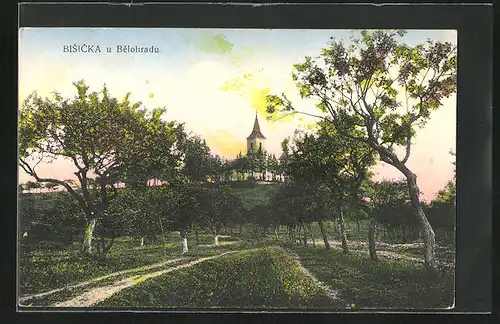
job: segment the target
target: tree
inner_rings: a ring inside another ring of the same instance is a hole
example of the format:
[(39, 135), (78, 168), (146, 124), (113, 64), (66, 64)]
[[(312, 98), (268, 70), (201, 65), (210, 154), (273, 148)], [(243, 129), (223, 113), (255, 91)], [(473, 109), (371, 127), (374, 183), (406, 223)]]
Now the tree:
[[(429, 220), (431, 224), (441, 230), (444, 237), (445, 243), (453, 242), (455, 226), (456, 204), (456, 175), (454, 175), (453, 180), (448, 181), (444, 188), (440, 190), (427, 208), (429, 215)], [(455, 152), (450, 152), (451, 156), (455, 156)], [(455, 166), (456, 162), (451, 163)]]
[[(102, 219), (117, 193), (115, 182), (118, 175), (125, 173), (129, 165), (134, 161), (141, 160), (149, 156), (151, 139), (156, 126), (164, 125), (158, 122), (161, 111), (155, 111), (152, 116), (148, 116), (145, 110), (140, 110), (140, 103), (130, 103), (128, 94), (121, 101), (111, 97), (105, 85), (100, 92), (88, 92), (89, 87), (82, 81), (74, 83), (78, 95), (72, 99), (66, 99), (56, 92), (52, 99), (39, 97), (36, 93), (31, 94), (24, 103), (20, 111), (19, 126), (19, 163), (26, 173), (36, 179), (38, 183), (53, 183), (64, 187), (78, 203), (85, 216), (86, 226), (83, 242), (83, 252), (92, 253), (92, 237), (97, 221)], [(72, 162), (76, 170), (75, 174), (79, 183), (79, 188), (75, 190), (70, 182), (41, 176), (36, 172), (36, 166), (41, 162), (50, 162), (56, 158), (65, 158)]]
[(418, 223), (412, 215), (411, 204), (406, 180), (402, 179), (403, 180), (391, 181), (386, 180), (372, 183), (372, 190), (369, 196), (375, 208), (372, 211), (372, 215), (378, 223), (382, 224), (392, 240), (397, 240), (396, 234), (396, 230), (400, 228), (401, 234), (400, 239), (405, 243), (409, 238), (411, 232), (414, 239), (418, 236)]
[(22, 216), (20, 219), (20, 229), (23, 236), (22, 245), (31, 244), (43, 242), (49, 242), (58, 246), (66, 246), (72, 243), (74, 236), (81, 232), (82, 221), (84, 221), (83, 215), (76, 202), (66, 191), (60, 192), (56, 192), (52, 195), (42, 195), (42, 199), (30, 195), (26, 195), (20, 198), (19, 205), (19, 209)]
[(233, 162), (232, 165), (232, 169), (235, 170), (237, 176), (237, 180), (243, 180), (245, 179), (245, 175), (249, 169), (249, 165), (248, 158), (240, 153), (237, 157)]
[(354, 141), (346, 137), (338, 136), (336, 131), (329, 123), (319, 122), (317, 132), (310, 134), (305, 133), (295, 138), (288, 160), (288, 165), (285, 172), (290, 176), (293, 181), (314, 184), (309, 190), (315, 190), (315, 186), (319, 188), (323, 185), (328, 189), (322, 191), (328, 203), (327, 205), (331, 215), (337, 217), (339, 225), (339, 232), (344, 252), (348, 253), (348, 246), (344, 220), (345, 212), (355, 205), (362, 197), (359, 189), (364, 180), (370, 176), (369, 168), (375, 163), (374, 153), (365, 143)]
[(216, 172), (216, 162), (214, 157), (210, 153), (210, 149), (204, 140), (197, 136), (193, 136), (188, 138), (181, 144), (179, 149), (183, 156), (183, 164), (180, 170), (184, 177), (191, 181), (204, 183), (209, 180), (211, 176), (214, 177)]
[(31, 184), (30, 185), (32, 189), (36, 192), (37, 188), (39, 193), (40, 193), (42, 186), (40, 183), (36, 182), (31, 182)]
[(222, 228), (226, 226), (230, 221), (239, 218), (243, 208), (239, 196), (237, 196), (229, 185), (222, 183), (207, 183), (198, 189), (196, 197), (199, 207), (199, 215), (196, 220), (197, 224), (201, 227), (205, 227), (211, 230), (214, 235), (214, 244), (218, 246), (218, 237)]
[(188, 246), (187, 235), (193, 225), (199, 218), (202, 210), (198, 199), (201, 195), (202, 188), (197, 184), (190, 182), (186, 183), (178, 183), (171, 187), (169, 193), (171, 194), (170, 201), (174, 203), (174, 209), (166, 207), (163, 212), (171, 211), (169, 216), (170, 228), (180, 232), (181, 240), (182, 253), (188, 253)]
[(46, 187), (49, 191), (53, 191), (55, 190), (60, 186), (56, 183), (49, 183), (51, 182), (45, 184), (45, 189)]
[(267, 156), (266, 152), (260, 149), (259, 149), (255, 151), (249, 151), (247, 155), (248, 167), (251, 174), (252, 179), (255, 179), (255, 173), (260, 174), (261, 174), (261, 179), (265, 174), (265, 172), (267, 168), (266, 162), (266, 158)]
[(267, 158), (267, 165), (268, 169), (271, 174), (271, 181), (276, 181), (277, 179), (278, 174), (279, 176), (280, 170), (279, 161), (274, 154), (269, 154)]
[(184, 125), (173, 121), (166, 122), (162, 119), (163, 115), (166, 110), (163, 108), (155, 108), (148, 115), (149, 119), (145, 120), (143, 134), (142, 144), (144, 149), (133, 154), (127, 157), (127, 162), (122, 165), (123, 170), (119, 175), (117, 180), (123, 181), (127, 186), (137, 188), (144, 188), (153, 179), (156, 183), (168, 181), (179, 176), (182, 165), (183, 152), (181, 148), (187, 140), (188, 136), (184, 129)]
[[(411, 47), (397, 39), (405, 35), (405, 31), (362, 31), (360, 37), (352, 39), (352, 46), (347, 46), (341, 41), (332, 40), (317, 58), (306, 57), (304, 63), (295, 65), (292, 77), (296, 83), (301, 97), (315, 100), (319, 115), (296, 110), (290, 100), (285, 96), (271, 95), (267, 97), (269, 114), (279, 111), (289, 114), (300, 113), (312, 115), (330, 124), (337, 130), (338, 134), (366, 144), (379, 155), (379, 159), (399, 170), (406, 177), (412, 206), (424, 232), (425, 254), (425, 265), (430, 268), (435, 268), (435, 234), (420, 204), (416, 175), (410, 170), (406, 164), (410, 156), (412, 141), (416, 134), (416, 128), (422, 128), (430, 118), (431, 112), (442, 106), (442, 100), (452, 95), (456, 89), (456, 47), (448, 42), (428, 42)], [(395, 152), (397, 147), (405, 148), (402, 155)]]

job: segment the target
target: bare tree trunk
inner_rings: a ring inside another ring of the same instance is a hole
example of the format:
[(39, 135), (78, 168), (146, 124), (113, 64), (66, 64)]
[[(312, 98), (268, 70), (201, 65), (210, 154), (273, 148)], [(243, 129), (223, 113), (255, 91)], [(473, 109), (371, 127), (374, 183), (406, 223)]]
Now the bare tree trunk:
[(141, 247), (144, 246), (144, 237), (141, 237), (140, 247), (141, 245)]
[(322, 220), (318, 220), (318, 224), (322, 235), (325, 246), (325, 249), (330, 249), (330, 245), (328, 241), (328, 238), (324, 229), (323, 222)]
[(180, 233), (181, 238), (181, 242), (182, 254), (184, 254), (188, 252), (187, 232), (185, 230), (181, 230)]
[(407, 179), (411, 201), (413, 207), (420, 222), (423, 234), (424, 242), (424, 252), (425, 264), (427, 268), (436, 269), (435, 250), (435, 234), (420, 204), (419, 195), (419, 189), (416, 182), (416, 175), (412, 173), (413, 174), (407, 175)]
[(368, 234), (369, 251), (371, 259), (377, 263), (378, 259), (376, 251), (376, 244), (375, 240), (376, 234), (376, 222), (374, 218), (371, 218), (369, 223)]
[(219, 245), (218, 238), (218, 232), (216, 229), (214, 232), (214, 246), (218, 246)]
[[(427, 268), (434, 269), (436, 268), (435, 251), (435, 234), (421, 206), (419, 197), (420, 191), (416, 181), (416, 175), (402, 163), (396, 159), (396, 161), (389, 156), (394, 162), (391, 164), (406, 176), (407, 182), (412, 206), (420, 223), (423, 235), (424, 243), (424, 253), (425, 265)], [(387, 156), (387, 152), (378, 152), (386, 156)]]
[(115, 238), (114, 236), (111, 238), (108, 244), (109, 245), (106, 245), (106, 241), (104, 237), (105, 236), (101, 236), (100, 241), (101, 248), (100, 249), (98, 248), (99, 255), (99, 259), (102, 261), (104, 261), (106, 259), (107, 255), (111, 248), (114, 242)]
[(83, 240), (83, 244), (82, 249), (83, 253), (91, 255), (92, 251), (92, 242), (93, 234), (96, 224), (96, 218), (93, 218), (87, 221)]
[(166, 248), (166, 239), (163, 227), (162, 222), (160, 217), (158, 217), (161, 230), (162, 234), (163, 244), (164, 255), (166, 256), (167, 255)]
[(308, 224), (308, 230), (311, 237), (313, 246), (315, 247), (316, 245), (315, 238), (310, 224)]
[(307, 246), (307, 231), (305, 225), (302, 225), (303, 235), (303, 242), (304, 246)]
[(342, 209), (340, 209), (338, 218), (339, 224), (339, 228), (341, 240), (342, 248), (344, 253), (348, 253), (349, 252), (346, 234), (345, 230), (345, 226)]
[(275, 236), (276, 240), (279, 240), (278, 232), (277, 227), (276, 225), (274, 228)]

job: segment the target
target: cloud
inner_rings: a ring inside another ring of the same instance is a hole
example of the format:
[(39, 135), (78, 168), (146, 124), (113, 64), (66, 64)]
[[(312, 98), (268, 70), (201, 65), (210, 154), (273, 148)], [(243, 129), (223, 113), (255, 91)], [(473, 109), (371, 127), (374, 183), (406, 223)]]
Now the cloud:
[(227, 41), (226, 37), (220, 33), (215, 33), (215, 34), (205, 31), (203, 32), (194, 34), (190, 34), (190, 36), (184, 35), (184, 40), (186, 44), (192, 47), (196, 50), (208, 54), (216, 54), (227, 55), (232, 53), (233, 48), (233, 44)]

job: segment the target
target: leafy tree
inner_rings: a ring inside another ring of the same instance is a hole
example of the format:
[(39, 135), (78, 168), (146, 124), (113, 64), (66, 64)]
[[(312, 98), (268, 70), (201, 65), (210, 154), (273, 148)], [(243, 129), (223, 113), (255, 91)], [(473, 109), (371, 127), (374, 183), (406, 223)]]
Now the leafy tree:
[[(279, 165), (278, 169), (280, 174), (284, 176), (285, 176), (287, 168), (289, 163), (290, 157), (290, 140), (289, 138), (285, 138), (281, 143), (282, 154), (280, 155), (279, 160)], [(286, 178), (282, 179), (286, 181)]]
[(435, 199), (435, 200), (450, 203), (454, 205), (456, 202), (456, 185), (455, 181), (448, 181), (446, 185), (443, 189), (439, 190)]
[(29, 245), (37, 244), (43, 242), (49, 242), (57, 247), (66, 246), (72, 243), (74, 236), (81, 232), (81, 226), (84, 219), (82, 213), (74, 199), (66, 192), (55, 192), (53, 195), (43, 194), (39, 197), (35, 197), (30, 195), (24, 195), (20, 197), (19, 202), (20, 213), (22, 216), (20, 219), (20, 231), (22, 235), (21, 242), (24, 248)]
[(119, 190), (116, 197), (107, 209), (96, 226), (94, 233), (98, 255), (100, 260), (105, 260), (117, 237), (125, 235), (135, 235), (143, 237), (147, 234), (151, 233), (155, 233), (158, 227), (154, 227), (151, 223), (155, 215), (151, 207), (151, 203), (154, 199), (152, 191), (158, 188), (152, 188), (138, 190), (135, 188), (123, 188)]
[(330, 213), (338, 218), (340, 235), (344, 252), (348, 252), (348, 246), (344, 220), (344, 214), (356, 201), (360, 201), (362, 197), (358, 191), (363, 182), (370, 174), (368, 170), (375, 162), (373, 151), (364, 143), (340, 136), (336, 136), (336, 130), (327, 123), (319, 122), (318, 132), (311, 134), (304, 134), (296, 138), (291, 149), (291, 153), (288, 158), (288, 165), (285, 172), (295, 181), (302, 183), (323, 184), (328, 190), (322, 190), (329, 202)]
[(57, 189), (59, 186), (59, 185), (55, 183), (49, 183), (51, 182), (45, 184), (45, 188), (49, 190), (49, 191), (53, 191)]
[(40, 193), (42, 186), (40, 183), (36, 182), (31, 182), (30, 185), (31, 189), (33, 189), (36, 193), (37, 189), (39, 193)]
[(196, 221), (198, 225), (210, 229), (214, 235), (214, 244), (218, 246), (218, 237), (222, 228), (227, 226), (228, 223), (233, 220), (237, 220), (241, 215), (243, 208), (240, 198), (237, 196), (229, 185), (221, 183), (210, 183), (198, 189), (196, 198), (198, 202), (200, 210), (199, 215)]
[[(21, 108), (19, 122), (19, 163), (26, 173), (35, 178), (38, 183), (53, 183), (64, 187), (77, 202), (86, 217), (86, 227), (83, 243), (83, 251), (90, 254), (92, 250), (92, 235), (97, 222), (104, 217), (111, 202), (118, 192), (115, 183), (117, 176), (126, 172), (130, 164), (150, 155), (150, 140), (156, 125), (160, 125), (158, 116), (161, 112), (157, 111), (149, 117), (144, 110), (140, 110), (140, 103), (130, 103), (128, 94), (120, 101), (110, 96), (106, 86), (99, 92), (88, 92), (89, 87), (82, 81), (74, 83), (78, 95), (72, 99), (63, 98), (60, 94), (55, 93), (52, 99), (39, 97), (36, 93), (30, 95)], [(50, 162), (56, 158), (66, 158), (74, 164), (79, 184), (78, 189), (73, 188), (71, 182), (40, 176), (35, 167), (41, 162)], [(92, 181), (93, 177), (98, 177), (98, 181)]]
[(235, 171), (237, 175), (237, 179), (240, 180), (244, 180), (244, 175), (248, 172), (249, 168), (249, 163), (248, 158), (240, 153), (237, 157), (232, 163), (232, 167)]
[(266, 156), (267, 156), (266, 152), (260, 149), (256, 151), (249, 151), (247, 155), (248, 165), (249, 170), (251, 173), (252, 179), (255, 179), (255, 173), (259, 174), (263, 174), (261, 176), (262, 179), (265, 175), (265, 172), (267, 168), (266, 161)]
[(206, 182), (210, 177), (215, 175), (216, 169), (215, 158), (210, 153), (210, 149), (204, 140), (196, 136), (189, 138), (181, 145), (180, 150), (183, 155), (183, 164), (181, 168), (181, 173), (191, 181), (198, 182)]
[(36, 187), (36, 183), (32, 181), (27, 181), (24, 186), (25, 190), (27, 190), (30, 194), (32, 190)]
[(141, 143), (144, 149), (127, 156), (127, 162), (121, 166), (123, 170), (117, 179), (123, 181), (127, 186), (144, 188), (153, 178), (156, 183), (164, 181), (168, 181), (178, 176), (181, 165), (183, 151), (182, 153), (180, 146), (187, 141), (187, 135), (184, 129), (184, 125), (173, 121), (167, 122), (162, 119), (163, 115), (166, 110), (163, 108), (156, 108), (149, 112), (144, 112), (144, 121), (142, 133), (143, 137)]
[[(437, 195), (431, 202), (427, 209), (429, 216), (429, 220), (434, 227), (441, 230), (445, 243), (452, 243), (454, 238), (456, 209), (456, 177), (455, 174), (453, 180), (448, 181), (444, 188), (438, 191)], [(455, 156), (454, 152), (450, 152), (451, 155)], [(451, 163), (455, 166), (455, 162)]]
[[(424, 44), (410, 46), (397, 39), (405, 35), (405, 31), (362, 31), (360, 37), (352, 39), (352, 46), (347, 46), (341, 41), (332, 40), (316, 58), (306, 57), (305, 62), (294, 66), (293, 78), (302, 97), (316, 100), (316, 106), (320, 114), (311, 114), (330, 124), (336, 129), (338, 134), (366, 144), (379, 155), (380, 160), (398, 169), (406, 178), (412, 205), (423, 229), (425, 248), (425, 263), (427, 267), (435, 268), (435, 234), (420, 204), (416, 175), (406, 165), (411, 153), (411, 145), (416, 133), (416, 129), (424, 126), (429, 119), (432, 112), (442, 106), (442, 100), (456, 92), (456, 46), (448, 42), (434, 42), (429, 40)], [(271, 95), (267, 97), (269, 114), (280, 110), (289, 114), (298, 113), (309, 113), (296, 110), (291, 102), (284, 96)], [(404, 147), (404, 154), (400, 155), (396, 152), (395, 147)]]
[(276, 181), (278, 176), (280, 173), (280, 168), (279, 161), (274, 154), (269, 154), (267, 157), (267, 166), (268, 170), (271, 174), (271, 179), (272, 181)]
[(396, 239), (394, 234), (397, 228), (401, 230), (401, 238), (405, 243), (408, 239), (411, 230), (414, 240), (418, 233), (418, 221), (413, 216), (410, 199), (408, 192), (407, 183), (405, 180), (391, 181), (383, 180), (385, 181), (375, 182), (371, 185), (373, 189), (370, 195), (370, 198), (374, 205), (372, 213), (376, 221), (384, 226), (384, 228), (392, 239)]

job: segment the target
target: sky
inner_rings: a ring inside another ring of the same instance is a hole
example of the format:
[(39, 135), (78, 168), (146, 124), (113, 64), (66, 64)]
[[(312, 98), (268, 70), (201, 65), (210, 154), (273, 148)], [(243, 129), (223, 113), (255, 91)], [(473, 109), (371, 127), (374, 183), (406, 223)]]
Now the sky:
[[(92, 91), (100, 91), (105, 83), (112, 96), (120, 98), (130, 91), (132, 101), (141, 101), (145, 108), (166, 107), (165, 119), (183, 122), (188, 130), (205, 138), (214, 153), (230, 158), (246, 150), (246, 138), (251, 132), (256, 112), (258, 115), (262, 132), (267, 138), (265, 146), (268, 151), (277, 155), (281, 155), (280, 142), (298, 129), (303, 129), (314, 120), (308, 117), (296, 117), (272, 121), (265, 118), (265, 96), (271, 93), (278, 94), (285, 93), (301, 110), (315, 112), (313, 104), (300, 98), (291, 78), (292, 65), (303, 62), (305, 56), (316, 56), (331, 38), (347, 41), (360, 31), (346, 30), (207, 29), (123, 28), (22, 28), (19, 37), (19, 104), (34, 90), (41, 96), (50, 96), (54, 90), (66, 97), (74, 97), (76, 93), (73, 82), (84, 80)], [(415, 174), (424, 199), (429, 201), (453, 176), (452, 156), (448, 152), (455, 149), (456, 135), (456, 96), (444, 100), (442, 108), (432, 114), (426, 127), (417, 132), (408, 165)], [(456, 42), (456, 32), (451, 30), (409, 30), (403, 39), (408, 45), (417, 45), (427, 40)], [(51, 163), (38, 165), (37, 170), (40, 176), (64, 179), (74, 178), (72, 164), (64, 160), (56, 160)], [(391, 166), (380, 163), (374, 167), (375, 180), (402, 178), (400, 172)], [(118, 45), (126, 45), (158, 48), (159, 53), (117, 53)], [(91, 44), (95, 50), (99, 45), (100, 53), (64, 52), (64, 46)], [(19, 182), (33, 180), (20, 169)], [(107, 52), (106, 47), (111, 47), (111, 53)]]

